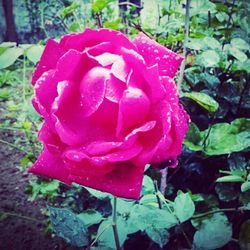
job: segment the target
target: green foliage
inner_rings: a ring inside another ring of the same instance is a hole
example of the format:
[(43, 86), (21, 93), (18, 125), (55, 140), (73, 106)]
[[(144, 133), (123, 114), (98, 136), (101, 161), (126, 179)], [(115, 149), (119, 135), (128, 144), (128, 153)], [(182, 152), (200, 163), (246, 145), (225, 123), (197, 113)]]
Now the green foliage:
[(195, 211), (195, 207), (194, 203), (191, 198), (189, 194), (190, 193), (186, 193), (180, 192), (179, 193), (175, 199), (174, 202), (174, 207), (175, 213), (177, 217), (181, 223), (185, 221), (186, 221), (192, 217)]
[(250, 119), (240, 118), (234, 120), (231, 124), (227, 123), (218, 123), (212, 126), (208, 129), (200, 132), (197, 126), (191, 125), (190, 129), (184, 142), (184, 144), (192, 150), (196, 151), (200, 151), (200, 150), (204, 153), (208, 155), (216, 155), (229, 154), (233, 152), (238, 152), (249, 148), (250, 144), (250, 138), (249, 140), (250, 132)]
[(23, 54), (23, 50), (19, 47), (12, 47), (5, 50), (5, 51), (0, 54), (0, 69), (6, 68), (10, 66)]
[(110, 3), (114, 1), (115, 0), (95, 0), (92, 4), (92, 8), (93, 12), (100, 12)]
[(87, 245), (89, 241), (87, 233), (87, 230), (82, 220), (79, 219), (74, 213), (67, 209), (63, 208), (57, 208), (48, 206), (49, 214), (50, 212), (50, 217), (53, 227), (54, 232), (59, 236), (66, 240), (69, 243), (76, 246), (80, 247), (85, 246)]
[(184, 93), (184, 96), (193, 100), (206, 109), (211, 112), (215, 112), (218, 108), (219, 106), (218, 102), (216, 102), (213, 98), (206, 94), (201, 92), (191, 92), (187, 93)]
[(59, 187), (59, 181), (55, 180), (51, 180), (53, 181), (39, 181), (41, 182), (34, 181), (30, 181), (28, 189), (31, 194), (32, 194), (31, 199), (31, 200), (35, 200), (38, 196), (42, 196), (52, 198), (57, 196), (58, 195)]
[(161, 248), (166, 245), (169, 239), (169, 233), (167, 229), (160, 229), (152, 227), (146, 229), (146, 232), (149, 238), (160, 246)]
[(209, 250), (216, 249), (223, 246), (231, 240), (232, 234), (232, 228), (228, 221), (227, 217), (223, 214), (217, 213), (208, 218), (202, 220), (200, 225), (199, 225), (197, 229), (198, 229), (194, 235), (193, 244), (193, 248), (199, 250)]

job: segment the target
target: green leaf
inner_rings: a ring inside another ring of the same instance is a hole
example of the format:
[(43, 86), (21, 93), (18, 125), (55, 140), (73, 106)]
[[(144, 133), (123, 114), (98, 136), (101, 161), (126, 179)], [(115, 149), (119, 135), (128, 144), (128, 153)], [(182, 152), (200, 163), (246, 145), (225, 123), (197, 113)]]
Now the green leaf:
[(204, 45), (202, 41), (202, 39), (193, 38), (189, 38), (189, 39), (186, 45), (187, 48), (195, 50), (200, 50), (204, 49)]
[(169, 234), (168, 230), (166, 229), (157, 229), (153, 227), (149, 227), (151, 228), (147, 228), (146, 231), (147, 234), (151, 240), (158, 244), (161, 248), (168, 243), (170, 235)]
[(103, 199), (110, 199), (111, 195), (105, 192), (103, 192), (90, 188), (84, 187), (91, 195), (97, 198), (102, 200)]
[(184, 93), (184, 96), (191, 99), (196, 102), (200, 105), (207, 110), (211, 112), (215, 112), (218, 108), (219, 106), (218, 102), (213, 99), (213, 98), (206, 94), (201, 92), (188, 92)]
[(98, 13), (96, 12), (101, 12), (108, 4), (114, 1), (115, 0), (95, 0), (92, 4), (92, 8), (93, 12)]
[(27, 51), (27, 58), (32, 62), (35, 64), (38, 62), (41, 56), (44, 49), (44, 46), (40, 45), (34, 45), (30, 47)]
[(220, 60), (219, 54), (216, 51), (212, 50), (207, 50), (202, 53), (202, 54), (198, 56), (197, 62), (204, 66), (205, 67), (213, 67), (217, 66)]
[(86, 226), (88, 227), (92, 225), (100, 223), (103, 218), (101, 214), (98, 211), (94, 210), (88, 210), (86, 211), (85, 211), (77, 215), (78, 218), (83, 221)]
[(241, 187), (241, 191), (244, 192), (248, 192), (246, 191), (250, 190), (250, 181), (245, 181), (247, 182), (242, 183)]
[(242, 177), (238, 176), (230, 175), (231, 176), (227, 176), (221, 177), (216, 179), (216, 182), (244, 182), (244, 179)]
[(7, 99), (11, 96), (11, 92), (9, 88), (1, 88), (0, 91), (0, 99)]
[(232, 235), (232, 228), (228, 221), (227, 217), (225, 215), (218, 213), (212, 215), (212, 217), (204, 219), (200, 225), (199, 229), (196, 232), (194, 236), (193, 243), (193, 249), (202, 250), (210, 250), (219, 248), (223, 246), (228, 243), (231, 239)]
[(20, 56), (23, 54), (23, 50), (21, 48), (17, 47), (11, 47), (6, 50), (1, 54), (0, 55), (0, 69), (6, 68), (12, 65), (19, 57)]
[(240, 50), (249, 50), (250, 48), (249, 44), (244, 40), (240, 38), (233, 38), (231, 41), (231, 45), (236, 48)]
[(50, 217), (53, 227), (54, 230), (56, 234), (64, 239), (69, 243), (75, 246), (81, 247), (84, 246), (88, 245), (89, 242), (88, 237), (88, 232), (86, 227), (82, 221), (78, 218), (76, 214), (69, 210), (64, 208), (57, 208), (48, 206), (48, 209), (50, 213)]
[(71, 5), (65, 8), (60, 12), (60, 16), (63, 17), (64, 17), (76, 10), (76, 9), (80, 7), (80, 4), (71, 4)]
[(203, 41), (207, 48), (214, 49), (220, 49), (221, 47), (221, 45), (215, 38), (211, 37), (205, 37), (203, 40)]
[(154, 193), (155, 189), (154, 190), (154, 185), (153, 181), (148, 175), (144, 175), (142, 187), (142, 193), (143, 195), (150, 194)]
[[(227, 123), (220, 123), (214, 124), (211, 128), (208, 139), (207, 139), (205, 147), (203, 150), (204, 153), (208, 155), (216, 155), (229, 154), (233, 152), (237, 152), (241, 151), (250, 147), (250, 119), (244, 118), (240, 118), (234, 120), (231, 124)], [(208, 132), (208, 128), (207, 130), (201, 132), (202, 137), (206, 136)]]
[(189, 194), (190, 193), (186, 193), (180, 192), (174, 201), (174, 207), (175, 213), (181, 223), (185, 221), (186, 221), (192, 217), (195, 211), (195, 207), (194, 203), (191, 198)]
[[(98, 229), (97, 235), (99, 235), (101, 234), (100, 238), (98, 240), (98, 245), (100, 244), (103, 248), (100, 249), (105, 249), (104, 247), (105, 247), (113, 249), (116, 249), (115, 241), (112, 226), (112, 220), (110, 216), (109, 218), (101, 223)], [(124, 219), (123, 220), (120, 216), (118, 217), (117, 218), (117, 228), (119, 240), (121, 246), (123, 245), (127, 237), (128, 232), (126, 223)]]
[(144, 195), (140, 200), (140, 204), (142, 205), (151, 206), (158, 207), (157, 199), (155, 194), (146, 194), (148, 195)]
[(142, 231), (146, 230), (148, 228), (153, 226), (158, 229), (159, 228), (165, 228), (167, 229), (172, 227), (179, 223), (178, 222), (176, 218), (173, 214), (168, 211), (164, 209), (154, 208), (156, 207), (151, 206), (135, 205), (132, 210), (130, 215), (133, 219), (133, 221), (136, 227)]
[(229, 53), (241, 62), (245, 62), (248, 58), (246, 54), (237, 48), (235, 47), (230, 46), (229, 51)]
[(202, 147), (201, 143), (202, 141), (202, 137), (199, 129), (194, 123), (190, 123), (188, 131), (185, 138), (184, 142), (183, 142), (185, 146), (186, 146), (190, 149), (194, 151), (201, 151), (203, 147)]

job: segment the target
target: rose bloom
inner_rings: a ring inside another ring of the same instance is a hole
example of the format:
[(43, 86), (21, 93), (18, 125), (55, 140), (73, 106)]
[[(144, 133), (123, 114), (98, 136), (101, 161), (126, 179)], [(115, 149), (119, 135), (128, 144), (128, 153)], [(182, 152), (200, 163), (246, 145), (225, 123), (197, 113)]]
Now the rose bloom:
[(39, 133), (39, 139), (43, 144), (44, 150), (29, 171), (36, 174), (56, 179), (68, 184), (73, 182), (121, 197), (139, 199), (145, 164), (157, 164), (164, 162), (173, 167), (177, 164), (176, 158), (181, 152), (183, 139), (188, 127), (188, 117), (180, 104), (173, 78), (182, 60), (180, 56), (140, 33), (132, 42), (120, 32), (107, 29), (92, 30), (87, 28), (84, 32), (70, 34), (63, 36), (59, 42), (49, 39), (39, 62), (34, 72), (32, 80), (35, 91), (33, 99), (33, 104), (38, 113), (43, 117), (44, 122)]

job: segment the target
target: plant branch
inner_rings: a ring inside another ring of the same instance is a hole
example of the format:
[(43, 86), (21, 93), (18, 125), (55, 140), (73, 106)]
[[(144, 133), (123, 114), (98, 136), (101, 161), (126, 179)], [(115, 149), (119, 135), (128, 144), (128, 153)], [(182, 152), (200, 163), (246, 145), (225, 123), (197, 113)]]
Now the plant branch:
[(15, 213), (2, 211), (0, 209), (0, 213), (1, 213), (8, 216), (16, 217), (18, 218), (27, 220), (42, 224), (46, 224), (45, 222), (37, 220), (37, 219), (31, 217), (20, 215)]
[(193, 216), (192, 219), (196, 219), (199, 218), (204, 217), (211, 214), (223, 212), (240, 212), (250, 210), (250, 209), (244, 206), (237, 208), (230, 208), (218, 209), (206, 212), (199, 214)]
[(98, 28), (103, 28), (103, 25), (101, 17), (101, 13), (99, 12), (96, 13), (96, 18), (98, 26)]
[(186, 0), (185, 13), (185, 36), (183, 46), (183, 55), (184, 59), (181, 65), (180, 69), (180, 73), (179, 78), (177, 84), (177, 89), (180, 94), (181, 89), (181, 85), (183, 81), (184, 73), (186, 62), (186, 56), (187, 52), (186, 45), (188, 41), (189, 33), (189, 29), (190, 13), (189, 15), (190, 9), (190, 1), (192, 0)]
[(117, 228), (117, 197), (114, 197), (113, 200), (113, 209), (112, 224), (113, 230), (115, 241), (116, 246), (116, 250), (121, 250), (119, 239)]
[(97, 242), (100, 237), (108, 228), (112, 226), (111, 222), (110, 224), (107, 224), (103, 229), (96, 237), (89, 247), (86, 248), (86, 250), (90, 250), (92, 248), (90, 247), (94, 247), (92, 246)]
[(26, 153), (24, 154), (28, 154), (29, 153), (25, 150), (15, 145), (14, 144), (1, 139), (0, 138), (0, 143), (2, 143), (16, 149), (20, 151)]
[(162, 204), (160, 199), (158, 195), (159, 189), (158, 191), (158, 187), (157, 180), (154, 180), (154, 185), (155, 193), (158, 205), (159, 209), (162, 209)]

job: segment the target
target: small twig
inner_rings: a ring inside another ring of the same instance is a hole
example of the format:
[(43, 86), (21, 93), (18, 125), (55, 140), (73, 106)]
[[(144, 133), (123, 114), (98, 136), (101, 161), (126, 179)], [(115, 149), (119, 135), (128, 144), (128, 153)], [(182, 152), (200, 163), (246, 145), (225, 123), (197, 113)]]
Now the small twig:
[(5, 215), (15, 217), (22, 219), (23, 219), (31, 221), (42, 224), (47, 224), (43, 221), (40, 221), (34, 218), (26, 216), (20, 215), (15, 213), (2, 211), (0, 209), (0, 213), (3, 213)]
[(96, 17), (97, 23), (99, 28), (103, 28), (102, 18), (101, 17), (101, 13), (99, 12), (96, 13)]
[(116, 250), (121, 250), (119, 239), (117, 228), (117, 197), (114, 197), (113, 200), (113, 209), (112, 224), (113, 230), (115, 241), (116, 246)]
[(188, 41), (189, 33), (189, 23), (190, 19), (189, 15), (190, 9), (190, 1), (192, 0), (186, 0), (185, 13), (185, 36), (183, 46), (183, 54), (184, 60), (182, 62), (180, 69), (180, 73), (179, 78), (177, 84), (177, 90), (180, 94), (181, 89), (181, 85), (183, 81), (184, 73), (186, 62), (186, 58), (187, 52), (186, 45)]
[(147, 36), (151, 39), (153, 39), (153, 37), (144, 30), (143, 29), (140, 24), (137, 24), (133, 22), (131, 22), (131, 26), (133, 27)]
[(96, 237), (94, 241), (92, 242), (90, 246), (86, 248), (86, 250), (90, 250), (99, 239), (104, 232), (110, 227), (112, 226), (111, 222), (110, 224), (107, 224), (103, 229)]
[(162, 209), (162, 204), (160, 199), (158, 195), (159, 190), (158, 189), (158, 185), (157, 180), (154, 180), (154, 185), (155, 193), (158, 205), (159, 209)]
[(192, 219), (196, 219), (199, 218), (204, 217), (211, 214), (223, 212), (237, 212), (248, 211), (249, 209), (249, 208), (242, 206), (244, 207), (234, 208), (230, 208), (218, 209), (206, 212), (199, 214), (193, 216)]
[(185, 238), (188, 245), (191, 250), (192, 248), (192, 244), (189, 239), (187, 235), (183, 229), (181, 228), (182, 233), (184, 237)]
[(26, 154), (27, 154), (29, 153), (25, 150), (19, 147), (14, 144), (1, 139), (0, 138), (0, 143), (2, 143), (9, 146), (10, 147), (14, 148)]

